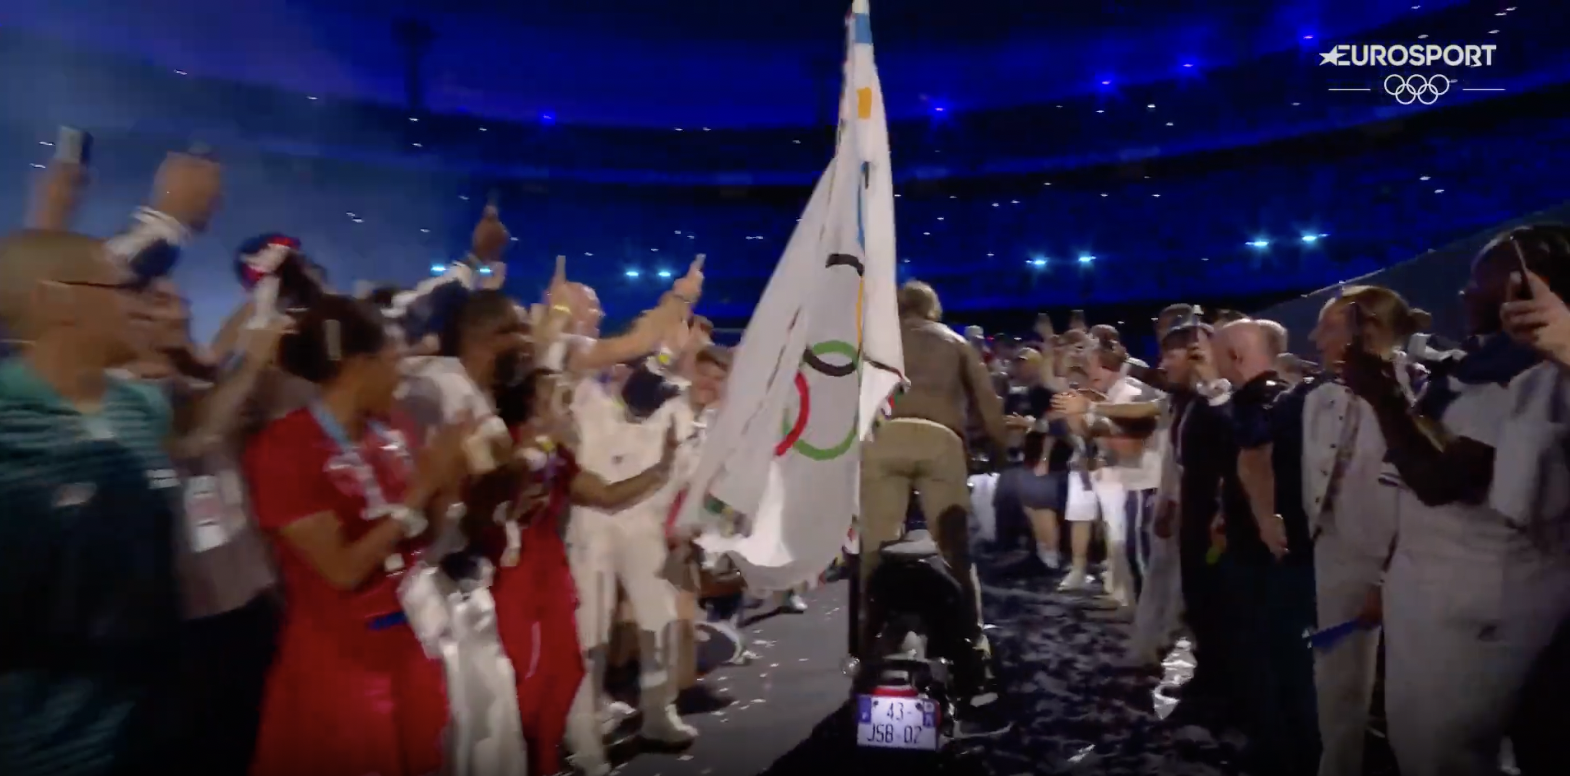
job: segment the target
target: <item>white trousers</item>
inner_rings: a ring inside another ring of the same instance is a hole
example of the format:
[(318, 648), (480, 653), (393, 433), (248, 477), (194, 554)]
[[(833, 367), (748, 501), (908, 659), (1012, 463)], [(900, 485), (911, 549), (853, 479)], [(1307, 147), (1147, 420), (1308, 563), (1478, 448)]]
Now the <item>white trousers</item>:
[[(1323, 747), (1318, 776), (1360, 776), (1363, 770), (1365, 739), (1377, 669), (1380, 629), (1355, 632), (1327, 650), (1317, 650), (1315, 656), (1315, 678), (1319, 725)], [(1381, 583), (1383, 561), (1331, 525), (1320, 536), (1314, 546), (1317, 622), (1322, 629), (1352, 620), (1363, 610), (1369, 591)]]
[(1416, 557), (1398, 549), (1385, 582), (1386, 698), (1389, 738), (1403, 776), (1496, 776), (1501, 748), (1533, 662), (1543, 653), (1570, 608), (1570, 570), (1560, 561), (1522, 553), (1522, 557), (1443, 559), (1428, 555)]
[(1104, 576), (1104, 586), (1109, 594), (1121, 602), (1133, 603), (1132, 577), (1125, 545), (1126, 491), (1121, 483), (1107, 479), (1104, 470), (1090, 475), (1090, 486), (1086, 486), (1085, 477), (1078, 472), (1070, 472), (1064, 519), (1069, 522), (1090, 522), (1099, 518), (1103, 524), (1107, 547), (1107, 570)]
[(596, 694), (603, 683), (608, 643), (618, 605), (618, 586), (625, 593), (640, 632), (641, 705), (646, 709), (661, 709), (673, 701), (676, 691), (671, 672), (676, 657), (670, 648), (672, 627), (677, 618), (675, 589), (665, 574), (668, 551), (662, 523), (666, 515), (661, 503), (645, 502), (614, 514), (574, 507), (567, 533), (568, 556), (579, 599), (577, 622), (580, 644), (588, 657), (590, 686)]
[(1137, 602), (1130, 651), (1135, 658), (1144, 661), (1152, 657), (1160, 658), (1159, 651), (1167, 647), (1182, 627), (1183, 606), (1178, 529), (1175, 521), (1168, 538), (1155, 537), (1153, 530), (1149, 538), (1151, 550), (1149, 562), (1144, 574), (1143, 591)]

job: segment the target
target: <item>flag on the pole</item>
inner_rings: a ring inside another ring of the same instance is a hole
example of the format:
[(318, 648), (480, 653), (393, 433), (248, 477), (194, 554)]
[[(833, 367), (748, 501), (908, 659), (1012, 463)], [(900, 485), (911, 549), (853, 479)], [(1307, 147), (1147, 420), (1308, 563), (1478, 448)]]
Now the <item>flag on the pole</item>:
[(751, 530), (728, 537), (711, 531), (699, 541), (710, 552), (728, 552), (754, 589), (780, 590), (814, 579), (839, 555), (859, 504), (860, 445), (903, 377), (903, 358), (895, 295), (894, 198), (885, 110), (874, 62), (867, 0), (854, 0), (847, 22), (848, 44), (835, 157), (819, 181), (746, 330), (735, 357), (724, 405), (710, 428), (690, 488), (699, 497), (687, 498), (677, 522), (683, 525), (720, 525), (729, 515), (743, 514)]

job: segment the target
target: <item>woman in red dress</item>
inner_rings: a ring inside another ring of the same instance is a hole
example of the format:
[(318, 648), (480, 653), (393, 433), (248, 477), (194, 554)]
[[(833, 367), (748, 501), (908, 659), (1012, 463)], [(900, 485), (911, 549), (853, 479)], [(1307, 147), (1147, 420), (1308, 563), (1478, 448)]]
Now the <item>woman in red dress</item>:
[[(523, 729), (528, 743), (531, 774), (552, 774), (562, 769), (558, 755), (585, 672), (576, 626), (577, 599), (563, 539), (563, 519), (571, 503), (612, 510), (647, 496), (666, 481), (675, 447), (673, 438), (668, 440), (665, 461), (629, 479), (611, 484), (578, 468), (571, 452), (570, 422), (555, 404), (557, 374), (543, 369), (529, 374), (517, 391), (498, 396), (498, 410), (512, 427), (520, 460), (528, 471), (507, 523), (487, 530), (480, 544), (497, 568), (491, 591), (496, 602), (498, 633), (515, 670)], [(571, 741), (579, 769), (591, 774), (600, 770), (604, 759), (598, 726), (591, 709), (579, 722)]]
[(427, 658), (403, 616), (396, 589), (402, 570), (411, 566), (427, 530), (425, 514), (439, 493), (462, 475), (461, 428), (443, 429), (415, 458), (408, 437), (387, 420), (399, 378), (400, 349), (377, 310), (354, 300), (328, 296), (303, 314), (278, 351), (284, 369), (320, 385), (320, 397), (310, 406), (279, 419), (262, 431), (246, 451), (245, 468), (259, 525), (274, 542), (287, 601), (278, 654), (268, 679), (253, 776), (424, 776), (440, 769), (447, 706), (441, 665)]

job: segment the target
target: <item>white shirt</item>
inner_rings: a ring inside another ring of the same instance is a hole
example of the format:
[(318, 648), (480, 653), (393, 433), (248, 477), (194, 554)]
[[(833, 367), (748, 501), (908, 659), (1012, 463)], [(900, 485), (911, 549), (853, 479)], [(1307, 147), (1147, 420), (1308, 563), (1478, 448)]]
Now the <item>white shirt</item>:
[(636, 505), (663, 519), (696, 463), (697, 441), (697, 423), (691, 404), (684, 395), (675, 397), (664, 403), (649, 417), (640, 421), (630, 418), (621, 403), (597, 380), (581, 380), (574, 388), (572, 409), (579, 438), (577, 461), (581, 467), (612, 483), (636, 476), (659, 463), (663, 455), (666, 432), (674, 423), (677, 438), (683, 441), (669, 480), (662, 488)]
[[(1314, 386), (1304, 399), (1304, 447), (1301, 461), (1304, 507), (1312, 532), (1333, 530), (1353, 546), (1383, 563), (1394, 540), (1397, 485), (1389, 484), (1400, 479), (1393, 466), (1384, 462), (1388, 450), (1372, 407), (1338, 382)], [(1339, 456), (1348, 450), (1350, 456), (1342, 466), (1340, 478), (1331, 493)]]
[[(1149, 490), (1159, 488), (1162, 483), (1163, 461), (1170, 446), (1167, 436), (1159, 431), (1146, 440), (1143, 453), (1137, 461), (1121, 462), (1105, 469), (1104, 481), (1116, 481), (1129, 490)], [(1107, 392), (1107, 404), (1124, 404), (1158, 400), (1166, 395), (1135, 378), (1123, 376)]]
[(1560, 549), (1570, 551), (1570, 546), (1563, 543), (1570, 514), (1570, 376), (1555, 363), (1543, 363), (1518, 376), (1511, 382), (1505, 403), (1507, 410), (1498, 436), (1489, 505), (1514, 525), (1539, 533), (1548, 528), (1547, 537), (1560, 539)]

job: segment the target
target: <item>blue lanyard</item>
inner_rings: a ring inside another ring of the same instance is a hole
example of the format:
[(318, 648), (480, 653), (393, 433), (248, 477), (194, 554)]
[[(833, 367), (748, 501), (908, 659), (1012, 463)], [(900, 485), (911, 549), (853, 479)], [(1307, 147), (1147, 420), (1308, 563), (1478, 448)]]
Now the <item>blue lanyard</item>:
[[(334, 416), (318, 401), (311, 404), (309, 409), (317, 423), (338, 448), (343, 459), (354, 472), (366, 501), (367, 515), (375, 515), (388, 504), (372, 469), (360, 453), (357, 446)], [(369, 421), (366, 426), (380, 439), (390, 439), (385, 427), (373, 421)]]

